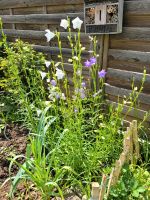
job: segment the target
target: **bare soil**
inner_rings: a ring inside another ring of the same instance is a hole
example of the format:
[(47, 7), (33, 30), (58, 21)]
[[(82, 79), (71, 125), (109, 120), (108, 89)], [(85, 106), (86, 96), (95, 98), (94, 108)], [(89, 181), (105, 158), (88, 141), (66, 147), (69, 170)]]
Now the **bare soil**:
[[(5, 131), (5, 135), (3, 132), (0, 136), (0, 187), (9, 176), (9, 166), (10, 162), (9, 158), (10, 158), (14, 155), (26, 154), (25, 153), (25, 152), (27, 141), (27, 137), (28, 131), (24, 128), (16, 124), (17, 125), (7, 125)], [(10, 187), (10, 182), (8, 182), (1, 188), (0, 189), (0, 199), (3, 200), (7, 200), (8, 198), (8, 194)], [(13, 166), (11, 172), (11, 174), (12, 176), (16, 174), (18, 170), (17, 166)]]

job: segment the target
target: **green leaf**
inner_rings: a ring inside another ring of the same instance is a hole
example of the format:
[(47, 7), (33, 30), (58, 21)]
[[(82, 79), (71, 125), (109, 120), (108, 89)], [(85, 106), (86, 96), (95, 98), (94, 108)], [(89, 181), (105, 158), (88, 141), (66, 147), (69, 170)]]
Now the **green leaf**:
[(139, 193), (138, 190), (134, 190), (132, 194), (133, 197), (139, 197)]
[[(25, 173), (25, 170), (22, 168), (21, 167), (17, 174), (14, 178), (14, 180), (13, 180), (9, 195), (10, 195), (11, 199), (12, 198), (15, 191), (17, 187), (17, 186), (19, 183), (21, 179)], [(24, 163), (23, 166), (26, 167), (26, 163)]]
[(146, 191), (147, 190), (143, 187), (139, 187), (138, 189), (137, 187), (137, 191), (140, 193), (142, 193)]

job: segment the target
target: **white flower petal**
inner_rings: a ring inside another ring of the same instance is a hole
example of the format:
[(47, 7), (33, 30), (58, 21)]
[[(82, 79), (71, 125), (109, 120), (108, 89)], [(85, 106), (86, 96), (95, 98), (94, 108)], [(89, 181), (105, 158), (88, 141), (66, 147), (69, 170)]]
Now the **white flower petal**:
[(51, 39), (55, 37), (55, 34), (48, 29), (44, 31), (47, 33), (45, 35), (47, 39), (47, 42), (50, 42)]
[(67, 29), (67, 28), (69, 25), (68, 20), (64, 19), (62, 19), (60, 25), (62, 27), (65, 29)]
[(45, 101), (45, 105), (48, 106), (50, 103), (50, 101)]
[(58, 80), (64, 79), (63, 78), (65, 75), (63, 71), (57, 68), (56, 69), (56, 76)]
[(72, 21), (74, 30), (75, 29), (79, 29), (80, 31), (81, 28), (81, 24), (82, 26), (83, 21), (79, 19), (81, 18), (77, 17), (73, 20)]
[(72, 59), (68, 59), (68, 62), (72, 63), (74, 61)]
[(45, 80), (48, 82), (46, 83), (50, 83), (51, 80), (49, 79)]
[(51, 64), (51, 62), (49, 61), (45, 61), (45, 64), (48, 69)]
[(76, 56), (74, 56), (73, 59), (78, 61), (80, 59)]
[(42, 80), (46, 77), (47, 73), (43, 72), (40, 71), (40, 72), (42, 79)]
[(78, 69), (76, 73), (79, 77), (82, 73), (81, 70)]
[(83, 51), (87, 48), (84, 47), (82, 47), (81, 50)]
[(42, 112), (40, 109), (37, 109), (37, 116), (39, 117)]
[(63, 93), (62, 92), (61, 98), (64, 100), (66, 100), (65, 94)]

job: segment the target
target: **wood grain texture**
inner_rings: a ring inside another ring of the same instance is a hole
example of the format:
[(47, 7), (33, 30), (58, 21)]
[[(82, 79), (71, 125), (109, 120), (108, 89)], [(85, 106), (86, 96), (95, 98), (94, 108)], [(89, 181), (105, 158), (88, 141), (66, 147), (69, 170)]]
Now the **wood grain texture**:
[[(23, 39), (23, 38), (30, 39), (37, 39), (46, 40), (45, 35), (45, 31), (41, 31), (25, 30), (15, 30), (9, 29), (5, 29), (3, 30), (5, 34), (9, 37), (11, 37), (18, 38), (16, 37)], [(85, 41), (88, 42), (88, 37), (85, 33), (81, 33), (81, 39), (84, 43)], [(62, 40), (66, 40), (68, 35), (68, 33), (66, 32), (61, 32), (60, 35)], [(73, 34), (78, 34), (74, 32), (71, 34), (75, 35)]]
[(139, 62), (143, 63), (148, 64), (150, 63), (150, 52), (133, 51), (129, 50), (131, 51), (127, 50), (122, 50), (110, 49), (109, 52), (109, 57), (113, 59), (122, 60), (130, 61), (135, 62)]
[(81, 18), (83, 21), (83, 13), (67, 13), (65, 14), (38, 14), (22, 15), (0, 15), (0, 19), (1, 18), (3, 23), (19, 23), (36, 24), (54, 24), (59, 23), (60, 25), (61, 19), (65, 18), (66, 20), (68, 16), (71, 19), (76, 18), (77, 16)]
[[(59, 55), (60, 51), (58, 47), (43, 46), (39, 45), (32, 45), (33, 49), (39, 52), (43, 52), (51, 55)], [(68, 48), (62, 48), (62, 54), (65, 55), (63, 54), (71, 56), (72, 54), (72, 50)], [(84, 51), (82, 54), (82, 58), (85, 59), (86, 59), (89, 54), (88, 52)]]
[(8, 8), (26, 7), (38, 6), (49, 5), (58, 5), (61, 4), (59, 5), (75, 4), (79, 4), (84, 2), (81, 0), (0, 0), (0, 7), (1, 9)]
[[(117, 87), (107, 84), (105, 86), (105, 91), (108, 95), (109, 94), (113, 96), (117, 96), (118, 98), (118, 96), (122, 98), (124, 98), (124, 96), (129, 97), (132, 92), (132, 90), (130, 90), (122, 88)], [(141, 93), (138, 98), (138, 101), (142, 102), (140, 103), (148, 104), (150, 107), (150, 95), (148, 94)]]
[[(106, 78), (108, 84), (112, 85), (127, 89), (131, 89), (131, 87), (134, 79), (134, 83), (135, 87), (136, 87), (140, 88), (142, 79), (143, 78), (143, 74), (142, 73), (134, 72), (130, 72), (123, 70), (108, 68), (108, 72), (106, 77), (107, 79)], [(150, 94), (150, 86), (149, 88), (150, 82), (150, 75), (148, 75), (147, 74), (146, 79), (144, 83), (144, 90), (143, 88), (144, 93)]]
[[(130, 110), (129, 106), (124, 106), (122, 112), (123, 114), (128, 116), (135, 117), (138, 119), (143, 120), (146, 115), (147, 112), (142, 110), (133, 108)], [(118, 107), (118, 103), (107, 100), (108, 103), (116, 107)], [(150, 115), (148, 118), (147, 116), (146, 122), (150, 122)]]

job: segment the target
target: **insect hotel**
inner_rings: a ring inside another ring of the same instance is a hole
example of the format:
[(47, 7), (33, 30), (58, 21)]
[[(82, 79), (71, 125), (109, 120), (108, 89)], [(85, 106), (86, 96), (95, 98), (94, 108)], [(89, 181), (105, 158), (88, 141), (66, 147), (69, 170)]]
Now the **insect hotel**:
[(113, 34), (120, 33), (122, 32), (122, 28), (123, 10), (123, 0), (110, 0), (112, 1), (106, 0), (85, 0), (85, 4), (84, 8), (85, 14), (85, 27), (86, 33), (93, 34)]

